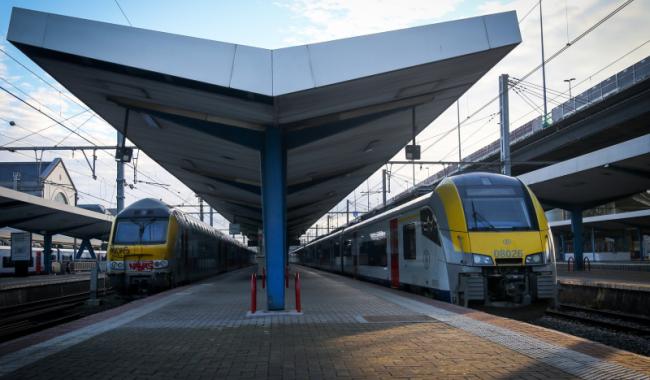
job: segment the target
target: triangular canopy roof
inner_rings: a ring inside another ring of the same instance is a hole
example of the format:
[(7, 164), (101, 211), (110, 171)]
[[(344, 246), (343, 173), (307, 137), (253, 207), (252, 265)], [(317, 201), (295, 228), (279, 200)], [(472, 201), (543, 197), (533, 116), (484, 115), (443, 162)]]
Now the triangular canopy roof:
[[(419, 133), (521, 41), (516, 14), (509, 12), (321, 43), (271, 50), (188, 37), (15, 8), (12, 16), (8, 39), (103, 118), (214, 207), (231, 222), (240, 223), (247, 234), (255, 236), (261, 224), (260, 138), (267, 128), (283, 128), (287, 155), (287, 222), (289, 236), (295, 238), (404, 146), (412, 137), (412, 122)], [(126, 108), (131, 109), (127, 131), (124, 127)]]

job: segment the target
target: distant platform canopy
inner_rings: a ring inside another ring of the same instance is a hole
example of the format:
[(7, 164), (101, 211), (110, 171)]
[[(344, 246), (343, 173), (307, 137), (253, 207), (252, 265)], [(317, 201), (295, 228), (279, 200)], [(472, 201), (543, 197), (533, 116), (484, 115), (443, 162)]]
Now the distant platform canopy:
[(99, 213), (47, 199), (6, 188), (0, 186), (0, 227), (10, 227), (38, 234), (59, 234), (82, 239), (98, 239), (107, 241), (109, 238), (113, 217), (109, 215)]
[(240, 224), (244, 233), (255, 237), (262, 226), (262, 185), (263, 171), (260, 157), (267, 148), (264, 135), (273, 130), (280, 130), (285, 169), (286, 229), (288, 238), (296, 238), (407, 144), (414, 134), (423, 130), (521, 41), (516, 14), (508, 12), (358, 37), (273, 50), (200, 39), (15, 8), (7, 38), (60, 83), (233, 223)]
[(647, 191), (650, 187), (650, 133), (642, 136), (551, 165), (519, 176), (522, 181), (530, 186), (546, 209), (561, 208), (567, 210), (579, 209), (584, 210)]

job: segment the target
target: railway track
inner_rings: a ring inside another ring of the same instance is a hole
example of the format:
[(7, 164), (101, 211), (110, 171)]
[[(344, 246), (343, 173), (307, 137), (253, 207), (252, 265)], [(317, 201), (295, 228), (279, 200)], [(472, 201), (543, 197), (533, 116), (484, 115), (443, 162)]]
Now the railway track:
[[(59, 297), (51, 298), (15, 305), (0, 308), (0, 342), (2, 342), (82, 317), (84, 314), (80, 308), (90, 296), (90, 292), (81, 292)], [(98, 292), (98, 295), (105, 296), (113, 291), (110, 290)]]
[(599, 327), (619, 332), (634, 334), (638, 336), (650, 337), (650, 318), (611, 311), (593, 309), (574, 305), (562, 304), (558, 310), (547, 309), (546, 314), (550, 316), (572, 321), (576, 321), (587, 325)]

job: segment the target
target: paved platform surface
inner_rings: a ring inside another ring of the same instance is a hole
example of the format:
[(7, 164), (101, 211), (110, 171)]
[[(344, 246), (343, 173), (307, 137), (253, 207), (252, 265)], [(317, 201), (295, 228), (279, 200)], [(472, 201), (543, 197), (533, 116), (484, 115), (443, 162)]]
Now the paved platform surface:
[(567, 272), (565, 267), (558, 266), (558, 281), (563, 284), (591, 286), (618, 289), (634, 290), (650, 292), (650, 272), (642, 271), (630, 271), (612, 270), (592, 269), (591, 271), (571, 272)]
[[(0, 291), (11, 289), (28, 287), (41, 286), (51, 284), (70, 282), (89, 281), (90, 277), (90, 273), (74, 273), (76, 274), (53, 275), (32, 275), (24, 277), (0, 277)], [(103, 278), (105, 274), (100, 273), (98, 278)]]
[(393, 379), (573, 379), (577, 378), (630, 379), (650, 379), (650, 358), (641, 356), (542, 328), (435, 301), (427, 298), (301, 267), (293, 267), (303, 274), (303, 316), (246, 317), (249, 303), (248, 291), (250, 270), (241, 270), (150, 297), (52, 329), (0, 345), (0, 375), (13, 379), (257, 379)]
[[(643, 271), (650, 272), (650, 260), (636, 260), (632, 261), (594, 261), (590, 262), (591, 267), (595, 269), (611, 270), (626, 271)], [(558, 267), (563, 267), (565, 270), (568, 265), (569, 264), (565, 261), (558, 261), (557, 263)]]

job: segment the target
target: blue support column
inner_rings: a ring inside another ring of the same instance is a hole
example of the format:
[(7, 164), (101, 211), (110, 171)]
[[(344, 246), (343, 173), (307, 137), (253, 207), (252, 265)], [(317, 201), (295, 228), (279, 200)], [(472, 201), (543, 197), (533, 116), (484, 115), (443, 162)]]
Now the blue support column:
[(87, 249), (90, 254), (92, 259), (97, 259), (93, 248), (89, 238), (83, 238), (81, 244), (79, 248), (75, 254), (75, 260), (77, 260), (81, 259), (81, 257), (85, 249)]
[(264, 144), (261, 154), (263, 226), (263, 230), (267, 277), (267, 302), (269, 310), (285, 310), (285, 286), (284, 281), (287, 247), (286, 232), (286, 154), (284, 138), (281, 128), (273, 127), (268, 127), (265, 136)]
[(49, 233), (44, 233), (43, 235), (44, 247), (43, 251), (44, 259), (43, 257), (44, 266), (44, 270), (46, 274), (50, 274), (52, 270), (52, 263), (51, 259), (52, 251), (52, 235)]
[(643, 261), (644, 259), (645, 254), (643, 242), (643, 232), (641, 227), (637, 227), (637, 234), (639, 242), (639, 248), (640, 260)]
[(582, 209), (575, 209), (571, 211), (571, 221), (573, 236), (573, 245), (575, 264), (575, 268), (579, 271), (583, 269), (583, 226)]

